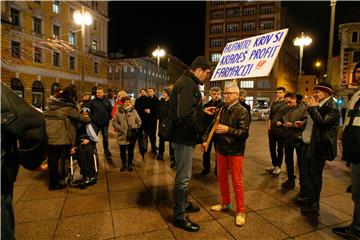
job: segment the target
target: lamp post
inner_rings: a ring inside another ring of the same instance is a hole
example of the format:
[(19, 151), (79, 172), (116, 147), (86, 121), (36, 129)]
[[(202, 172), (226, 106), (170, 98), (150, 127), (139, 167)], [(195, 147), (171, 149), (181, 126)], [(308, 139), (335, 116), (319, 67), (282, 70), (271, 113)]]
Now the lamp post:
[(330, 1), (331, 13), (330, 25), (329, 40), (328, 56), (327, 63), (327, 76), (326, 80), (329, 84), (331, 80), (331, 62), (333, 46), (334, 28), (335, 17), (336, 1), (337, 0), (332, 0)]
[(159, 81), (160, 77), (160, 58), (165, 56), (166, 52), (162, 49), (161, 50), (159, 45), (157, 48), (157, 49), (154, 50), (152, 54), (155, 57), (157, 57), (157, 68), (158, 82), (161, 82)]
[(84, 92), (85, 78), (85, 28), (86, 24), (88, 26), (90, 25), (94, 22), (90, 13), (84, 10), (84, 7), (82, 7), (81, 10), (76, 10), (74, 13), (73, 18), (76, 24), (81, 25), (81, 37), (82, 45), (81, 64), (81, 75), (80, 92), (82, 93)]
[(320, 68), (322, 64), (319, 60), (315, 62), (315, 66), (317, 70), (317, 76), (320, 80), (321, 73), (320, 75)]
[(300, 50), (299, 59), (300, 60), (299, 67), (299, 73), (297, 85), (298, 90), (299, 92), (299, 86), (301, 78), (302, 65), (303, 51), (304, 46), (307, 46), (311, 44), (312, 40), (310, 37), (304, 35), (304, 33), (302, 32), (300, 37), (296, 37), (293, 41), (293, 43), (295, 46), (299, 46), (299, 52)]

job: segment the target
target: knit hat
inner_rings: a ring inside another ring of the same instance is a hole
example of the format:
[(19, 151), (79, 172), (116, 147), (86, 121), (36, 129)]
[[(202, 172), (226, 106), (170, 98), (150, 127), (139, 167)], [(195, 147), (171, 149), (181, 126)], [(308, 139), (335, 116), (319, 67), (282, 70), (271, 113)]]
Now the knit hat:
[(318, 90), (328, 93), (330, 96), (334, 91), (332, 87), (329, 83), (325, 82), (322, 82), (320, 83), (316, 86), (315, 85), (314, 90)]
[(171, 89), (169, 88), (165, 88), (162, 90), (166, 92), (169, 97), (171, 93)]
[(84, 112), (88, 112), (90, 115), (90, 109), (86, 107), (82, 107), (84, 108), (81, 108), (80, 113)]
[(211, 69), (211, 65), (210, 64), (204, 56), (198, 56), (198, 58), (197, 56), (193, 62), (192, 61), (191, 68), (193, 70), (197, 70), (195, 69), (200, 68), (204, 70), (207, 69)]

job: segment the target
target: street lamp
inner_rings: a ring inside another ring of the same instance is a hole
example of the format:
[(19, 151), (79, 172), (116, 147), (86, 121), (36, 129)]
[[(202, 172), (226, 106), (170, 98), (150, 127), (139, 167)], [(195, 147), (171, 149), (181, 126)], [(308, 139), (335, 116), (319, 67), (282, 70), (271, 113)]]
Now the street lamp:
[(166, 53), (162, 48), (161, 50), (159, 45), (157, 48), (157, 49), (154, 50), (152, 54), (155, 57), (157, 57), (157, 70), (158, 78), (158, 82), (161, 82), (159, 81), (160, 77), (160, 58), (165, 56), (166, 54)]
[(76, 10), (73, 15), (73, 18), (76, 24), (81, 25), (82, 52), (81, 57), (82, 68), (81, 71), (81, 75), (80, 92), (82, 93), (84, 92), (85, 78), (85, 28), (86, 24), (88, 26), (92, 24), (94, 22), (90, 13), (84, 10), (84, 7), (82, 7), (81, 10)]
[(315, 62), (315, 66), (317, 70), (317, 77), (321, 78), (320, 77), (320, 68), (322, 64), (319, 60)]
[(303, 50), (304, 46), (307, 46), (311, 44), (312, 43), (312, 39), (309, 37), (304, 35), (304, 33), (302, 32), (300, 37), (296, 37), (293, 41), (293, 43), (295, 46), (299, 46), (300, 54), (299, 54), (300, 56), (299, 61), (300, 59), (299, 68), (299, 75), (297, 85), (298, 91), (299, 89), (299, 85), (301, 77), (302, 66)]

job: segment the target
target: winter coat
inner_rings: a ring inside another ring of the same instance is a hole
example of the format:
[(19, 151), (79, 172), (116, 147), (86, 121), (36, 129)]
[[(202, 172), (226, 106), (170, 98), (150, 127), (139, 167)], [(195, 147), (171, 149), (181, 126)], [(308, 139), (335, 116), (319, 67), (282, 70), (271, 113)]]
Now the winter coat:
[[(301, 103), (297, 105), (289, 109), (289, 110), (282, 118), (281, 122), (283, 123), (288, 122), (293, 123), (293, 125), (289, 127), (285, 127), (283, 126), (284, 131), (283, 132), (285, 141), (287, 142), (291, 142), (294, 140), (301, 140), (302, 136), (302, 133), (305, 127), (307, 118), (308, 116), (307, 110), (307, 106), (305, 104)], [(302, 122), (302, 126), (301, 128), (297, 128), (294, 123), (297, 121), (301, 121)]]
[(344, 123), (343, 144), (343, 158), (344, 160), (353, 164), (359, 164), (360, 162), (360, 104), (360, 90), (353, 95), (350, 101), (348, 110), (347, 110), (345, 119)]
[(288, 112), (289, 108), (289, 106), (283, 101), (279, 102), (278, 100), (271, 105), (269, 118), (271, 122), (270, 129), (270, 131), (276, 134), (283, 134), (283, 130), (281, 126), (277, 126), (276, 123), (282, 121), (282, 117)]
[[(229, 109), (225, 106), (221, 112), (219, 124), (227, 125), (229, 127), (229, 131), (224, 134), (216, 134), (217, 139), (216, 146), (216, 151), (220, 152), (222, 155), (229, 156), (244, 155), (246, 143), (246, 139), (248, 138), (249, 134), (248, 134), (250, 122), (249, 113), (240, 103), (237, 103), (229, 108)], [(203, 142), (205, 142), (212, 128), (216, 118), (220, 111), (216, 115), (214, 120), (205, 133), (203, 137)]]
[(168, 115), (169, 104), (169, 100), (167, 101), (166, 101), (163, 99), (161, 99), (158, 104), (157, 107), (156, 115), (159, 120), (160, 124), (164, 119), (166, 119)]
[(144, 110), (146, 109), (146, 105), (145, 105), (147, 96), (141, 96), (135, 100), (135, 103), (134, 107), (141, 119), (143, 124), (142, 124), (141, 128), (145, 127), (143, 126), (145, 117), (145, 113), (146, 114)]
[(156, 129), (157, 125), (157, 114), (156, 116), (157, 110), (157, 106), (159, 102), (158, 98), (155, 96), (151, 97), (146, 97), (144, 103), (144, 109), (150, 109), (150, 113), (146, 113), (143, 115), (142, 124), (143, 129)]
[(127, 145), (131, 143), (126, 139), (127, 132), (130, 125), (131, 128), (140, 128), (142, 122), (136, 110), (132, 108), (128, 110), (125, 109), (123, 105), (122, 105), (116, 113), (114, 119), (113, 117), (112, 124), (115, 129), (116, 129), (117, 137), (117, 141), (119, 145)]
[(337, 107), (336, 103), (333, 98), (329, 98), (321, 107), (317, 106), (309, 107), (307, 111), (309, 115), (313, 121), (313, 129), (312, 129), (310, 145), (311, 152), (307, 153), (313, 155), (316, 151), (318, 156), (321, 156), (322, 160), (332, 160), (336, 158), (337, 154), (337, 134), (338, 128), (340, 121), (340, 113)]
[(76, 138), (76, 131), (77, 123), (90, 123), (91, 119), (82, 116), (79, 112), (77, 108), (77, 104), (74, 102), (65, 101), (67, 100), (60, 98), (49, 98), (48, 103), (48, 111), (43, 114), (46, 120), (47, 128), (46, 126), (49, 145), (70, 145), (74, 146)]
[(93, 123), (94, 124), (98, 127), (103, 127), (108, 125), (112, 117), (111, 116), (112, 108), (113, 108), (109, 100), (105, 97), (101, 98), (103, 99), (95, 98), (91, 101), (89, 106), (90, 110), (90, 117)]
[(203, 84), (191, 71), (186, 71), (175, 83), (173, 89), (171, 93), (169, 109), (169, 118), (173, 121), (175, 128), (175, 132), (173, 137), (171, 141), (177, 143), (193, 146), (201, 142), (201, 138), (204, 132), (203, 125), (204, 118), (203, 113), (202, 96), (199, 90), (198, 86)]

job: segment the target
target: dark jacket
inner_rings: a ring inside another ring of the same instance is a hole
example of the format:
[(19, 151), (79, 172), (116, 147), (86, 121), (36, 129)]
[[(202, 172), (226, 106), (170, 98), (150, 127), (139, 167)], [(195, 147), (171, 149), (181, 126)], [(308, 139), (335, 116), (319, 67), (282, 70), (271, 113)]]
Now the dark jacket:
[(283, 101), (279, 102), (275, 102), (271, 105), (269, 119), (271, 120), (270, 131), (274, 133), (281, 134), (282, 134), (282, 127), (276, 125), (276, 122), (280, 121), (280, 122), (282, 121), (282, 117), (288, 112), (289, 108), (289, 106)]
[(150, 109), (150, 113), (146, 113), (146, 111), (143, 116), (142, 123), (144, 129), (156, 129), (157, 125), (157, 106), (159, 102), (158, 98), (155, 96), (151, 97), (146, 97), (144, 103), (144, 109)]
[(13, 184), (16, 180), (16, 176), (18, 172), (19, 164), (21, 164), (28, 169), (34, 169), (40, 165), (43, 161), (47, 146), (46, 141), (46, 136), (44, 119), (42, 113), (36, 110), (13, 92), (10, 88), (1, 83), (1, 194), (7, 193), (12, 193)]
[(112, 118), (111, 113), (113, 108), (109, 100), (105, 97), (101, 98), (103, 99), (95, 98), (91, 101), (89, 106), (90, 110), (90, 116), (93, 123), (98, 127), (103, 127), (109, 124), (110, 119)]
[(157, 118), (158, 118), (160, 123), (165, 119), (167, 118), (168, 114), (168, 112), (170, 100), (166, 101), (163, 99), (161, 99), (158, 104), (157, 106), (157, 110), (156, 112)]
[(308, 113), (311, 117), (313, 121), (313, 126), (310, 144), (313, 154), (316, 150), (316, 155), (321, 157), (323, 161), (324, 160), (332, 160), (336, 158), (337, 154), (337, 133), (340, 120), (340, 113), (335, 102), (332, 97), (324, 103), (321, 107), (317, 106), (308, 108)]
[[(135, 103), (134, 108), (137, 112), (140, 117), (143, 124), (144, 124), (145, 116), (146, 113), (143, 111), (146, 109), (146, 105), (145, 105), (147, 96), (141, 96), (135, 100)], [(143, 125), (140, 127), (143, 128)]]
[[(307, 106), (305, 104), (301, 103), (297, 105), (289, 109), (289, 110), (282, 118), (282, 123), (289, 122), (293, 124), (292, 126), (288, 127), (283, 127), (284, 129), (283, 134), (284, 132), (284, 137), (286, 142), (293, 142), (293, 140), (301, 140), (302, 136), (302, 133), (305, 127), (307, 118), (308, 116), (307, 110)], [(296, 120), (297, 121), (301, 121), (302, 123), (302, 127), (298, 129), (295, 125)]]
[[(248, 111), (238, 102), (229, 109), (225, 106), (221, 112), (220, 123), (229, 127), (229, 131), (224, 134), (216, 134), (217, 138), (216, 146), (216, 150), (220, 152), (222, 155), (229, 156), (240, 155), (244, 155), (246, 143), (246, 139), (248, 138), (248, 134), (250, 121)], [(207, 130), (203, 137), (203, 141), (207, 141), (206, 140), (209, 134), (213, 125), (212, 123)], [(218, 112), (215, 117), (217, 117)]]
[[(215, 108), (219, 109), (225, 105), (220, 99), (217, 101), (213, 101), (212, 99), (205, 104), (204, 103), (204, 108), (211, 107), (217, 107)], [(214, 116), (216, 115), (210, 115), (206, 113), (204, 113), (204, 124), (203, 128), (206, 129), (207, 129), (214, 119)]]
[(203, 133), (203, 114), (202, 97), (201, 93), (198, 88), (198, 84), (202, 85), (202, 83), (193, 73), (189, 71), (185, 71), (185, 73), (176, 81), (171, 94), (169, 106), (169, 117), (173, 122), (176, 128), (172, 142), (193, 146), (201, 142), (201, 137)]

